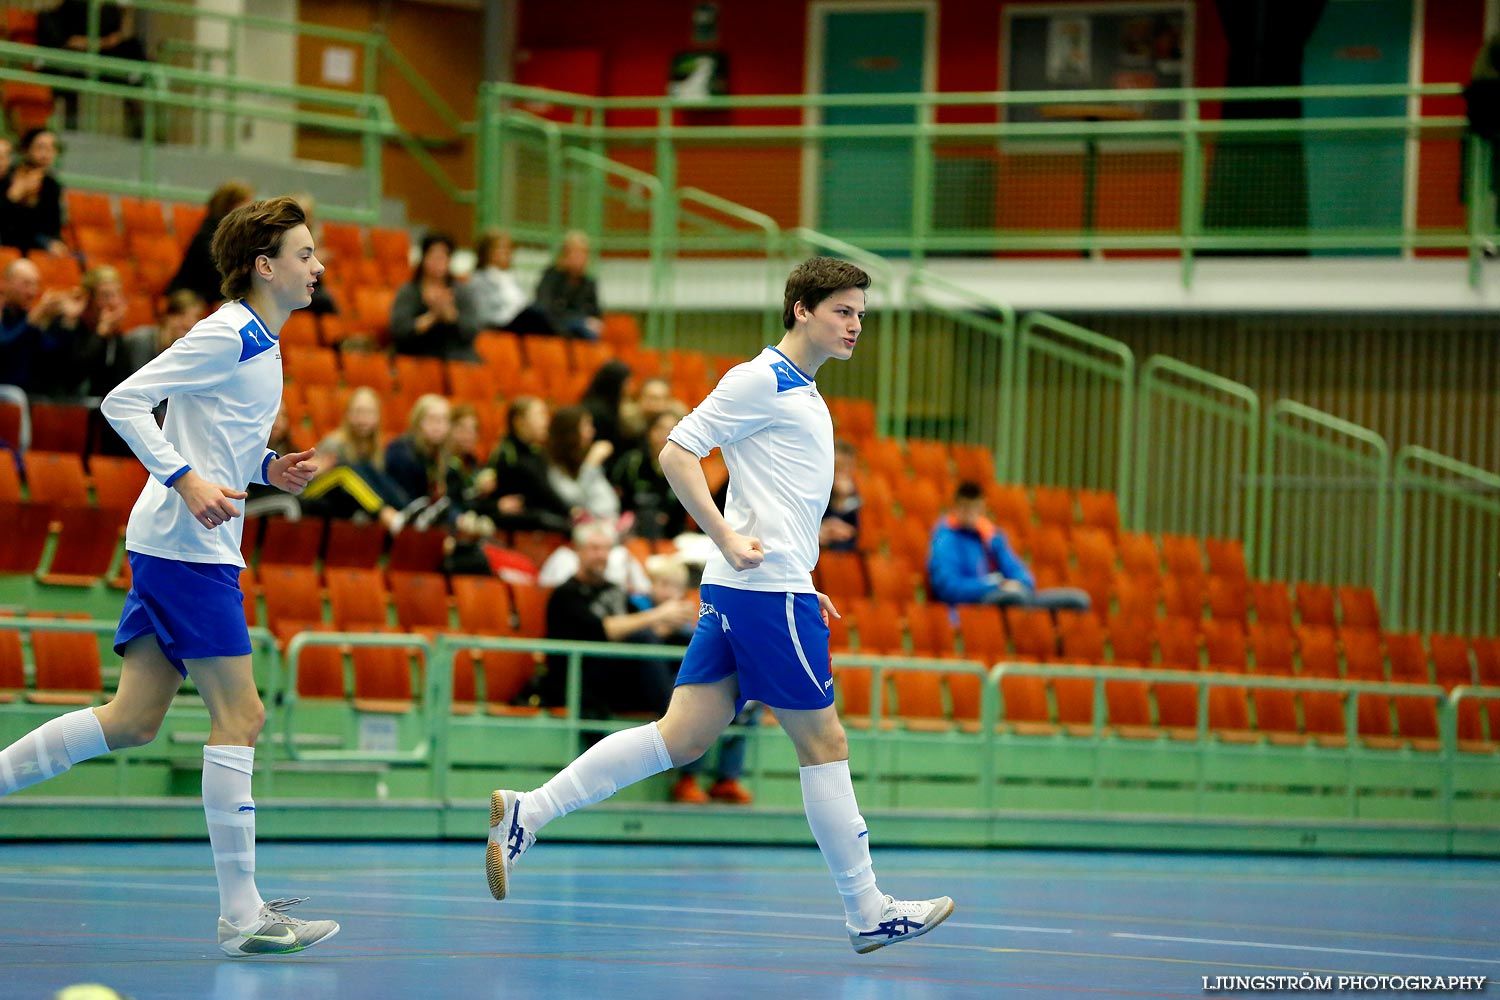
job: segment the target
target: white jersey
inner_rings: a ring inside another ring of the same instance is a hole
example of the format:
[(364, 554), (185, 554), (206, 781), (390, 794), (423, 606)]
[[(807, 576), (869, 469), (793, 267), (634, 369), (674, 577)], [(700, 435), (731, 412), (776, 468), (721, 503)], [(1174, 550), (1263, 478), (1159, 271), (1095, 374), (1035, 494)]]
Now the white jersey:
[[(132, 511), (127, 525), (126, 546), (129, 551), (189, 562), (245, 566), (240, 550), (244, 518), (234, 518), (211, 530), (198, 523), (171, 484), (189, 468), (209, 482), (240, 490), (248, 483), (265, 483), (265, 468), (275, 454), (266, 445), (281, 403), (282, 369), (279, 341), (249, 307), (238, 301), (227, 303), (194, 326), (190, 332), (115, 388), (101, 403), (101, 411), (152, 475)], [(164, 399), (170, 399), (164, 424), (159, 429), (151, 410)]]
[(759, 538), (766, 556), (760, 567), (735, 572), (716, 547), (710, 554), (701, 582), (747, 590), (800, 593), (816, 592), (810, 575), (819, 557), (819, 527), (829, 500), (833, 479), (833, 431), (830, 413), (813, 380), (774, 347), (767, 347), (759, 356), (726, 372), (712, 393), (672, 430), (669, 439), (701, 458), (720, 447), (730, 476), (725, 518), (734, 532)]

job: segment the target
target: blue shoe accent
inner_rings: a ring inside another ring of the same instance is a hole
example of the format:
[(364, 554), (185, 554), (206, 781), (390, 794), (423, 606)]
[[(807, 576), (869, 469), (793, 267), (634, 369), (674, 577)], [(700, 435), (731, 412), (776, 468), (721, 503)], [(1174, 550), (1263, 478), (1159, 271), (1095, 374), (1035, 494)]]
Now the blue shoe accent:
[(513, 861), (525, 848), (524, 844), (525, 830), (519, 822), (519, 796), (517, 796), (513, 807), (510, 828), (507, 839), (509, 860)]
[(883, 937), (889, 940), (906, 935), (922, 928), (924, 924), (913, 921), (908, 917), (902, 916), (893, 920), (883, 921), (874, 930), (860, 932), (859, 937)]

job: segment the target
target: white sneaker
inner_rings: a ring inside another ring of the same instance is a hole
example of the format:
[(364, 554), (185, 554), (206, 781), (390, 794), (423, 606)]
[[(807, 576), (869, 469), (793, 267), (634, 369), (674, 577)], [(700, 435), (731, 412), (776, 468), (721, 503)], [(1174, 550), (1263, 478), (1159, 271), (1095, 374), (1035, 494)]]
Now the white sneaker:
[(486, 868), (490, 891), (495, 899), (502, 900), (507, 897), (511, 872), (519, 858), (535, 841), (535, 835), (520, 824), (519, 816), (521, 793), (509, 790), (499, 790), (492, 792)]
[(914, 901), (896, 900), (886, 894), (882, 915), (874, 928), (860, 929), (846, 923), (852, 947), (857, 953), (864, 954), (889, 945), (921, 936), (939, 925), (954, 911), (955, 905), (952, 899), (946, 896), (928, 900)]
[(221, 916), (218, 923), (218, 937), (221, 950), (231, 957), (294, 953), (332, 937), (340, 930), (339, 924), (331, 920), (306, 921), (287, 915), (284, 911), (290, 906), (303, 902), (305, 898), (276, 899), (265, 903), (252, 922), (240, 928)]

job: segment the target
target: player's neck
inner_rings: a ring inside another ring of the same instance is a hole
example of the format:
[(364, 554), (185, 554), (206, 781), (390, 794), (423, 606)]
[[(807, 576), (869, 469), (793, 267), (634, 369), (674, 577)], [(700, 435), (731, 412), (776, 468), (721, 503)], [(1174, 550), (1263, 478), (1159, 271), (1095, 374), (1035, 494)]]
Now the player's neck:
[(273, 335), (278, 335), (289, 314), (282, 306), (278, 305), (273, 296), (254, 288), (242, 301), (250, 308), (266, 327), (268, 332)]
[(816, 350), (806, 337), (795, 328), (786, 333), (776, 349), (785, 356), (805, 374), (810, 378), (814, 378), (819, 367), (828, 359), (827, 355)]

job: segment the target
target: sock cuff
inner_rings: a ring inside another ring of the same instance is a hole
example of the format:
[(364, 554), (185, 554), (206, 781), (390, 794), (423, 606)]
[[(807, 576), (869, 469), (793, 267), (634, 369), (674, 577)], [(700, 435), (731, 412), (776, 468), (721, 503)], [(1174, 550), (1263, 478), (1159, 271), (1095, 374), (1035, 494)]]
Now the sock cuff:
[(657, 722), (653, 721), (643, 728), (648, 730), (648, 742), (655, 755), (657, 769), (656, 773), (660, 773), (671, 769), (672, 763), (670, 754), (660, 733)]
[(254, 748), (247, 746), (231, 746), (227, 745), (215, 746), (206, 745), (203, 749), (204, 764), (216, 764), (248, 775), (253, 773)]
[(848, 759), (816, 765), (804, 766), (800, 768), (800, 775), (804, 802), (821, 802), (848, 796), (852, 797), (854, 793)]
[(75, 763), (105, 754), (109, 749), (98, 718), (90, 707), (59, 716), (58, 722), (61, 727), (65, 750), (69, 759)]

